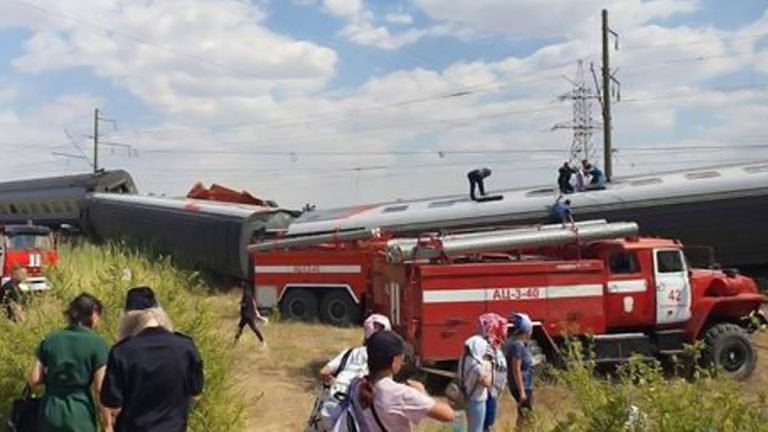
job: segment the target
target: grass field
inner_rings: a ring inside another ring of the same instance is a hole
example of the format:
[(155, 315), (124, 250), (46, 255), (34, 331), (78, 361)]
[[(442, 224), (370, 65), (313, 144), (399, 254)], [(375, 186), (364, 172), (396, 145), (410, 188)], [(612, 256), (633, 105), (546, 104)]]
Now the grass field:
[[(202, 402), (193, 410), (190, 430), (210, 432), (224, 431), (285, 432), (302, 431), (313, 401), (318, 371), (325, 362), (343, 349), (360, 344), (362, 335), (361, 328), (342, 329), (316, 324), (275, 322), (263, 328), (269, 344), (269, 349), (260, 348), (254, 335), (246, 331), (237, 346), (232, 346), (239, 308), (238, 293), (225, 294), (208, 286), (191, 273), (177, 270), (166, 261), (151, 260), (122, 248), (86, 246), (62, 249), (62, 262), (53, 279), (57, 290), (32, 301), (26, 322), (19, 325), (0, 320), (0, 422), (6, 413), (11, 400), (19, 394), (24, 372), (32, 360), (35, 347), (47, 332), (63, 324), (61, 312), (67, 301), (82, 291), (90, 291), (106, 301), (107, 313), (99, 331), (113, 341), (125, 290), (131, 286), (145, 284), (152, 285), (180, 331), (194, 336), (206, 363), (207, 383)], [(606, 431), (768, 431), (765, 390), (768, 383), (768, 352), (763, 347), (755, 375), (748, 381), (737, 384), (717, 377), (690, 381), (670, 379), (651, 367), (641, 366), (630, 374), (610, 381), (597, 378), (587, 366), (576, 365), (549, 383), (539, 383), (536, 388), (537, 431), (579, 432)], [(511, 430), (515, 419), (514, 403), (506, 393), (501, 402), (498, 431)], [(623, 414), (631, 402), (647, 414), (648, 424), (634, 429), (625, 427)], [(449, 431), (450, 427), (427, 421), (417, 430), (424, 432)], [(768, 336), (761, 334), (754, 337), (759, 346), (768, 348)]]

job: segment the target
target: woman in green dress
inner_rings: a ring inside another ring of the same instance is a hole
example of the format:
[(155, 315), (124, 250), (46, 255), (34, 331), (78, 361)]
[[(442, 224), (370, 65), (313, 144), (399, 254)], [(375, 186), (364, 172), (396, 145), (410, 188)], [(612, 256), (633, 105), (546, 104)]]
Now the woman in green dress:
[(98, 398), (94, 398), (94, 394), (98, 395), (103, 381), (109, 348), (103, 338), (94, 332), (94, 327), (98, 324), (102, 310), (102, 303), (90, 294), (81, 294), (71, 302), (66, 313), (69, 323), (68, 327), (49, 334), (41, 343), (37, 352), (37, 359), (28, 377), (28, 381), (31, 386), (45, 385), (45, 392), (38, 415), (40, 430), (44, 432), (97, 432), (100, 416), (102, 431), (112, 432), (112, 421), (109, 411), (97, 406)]

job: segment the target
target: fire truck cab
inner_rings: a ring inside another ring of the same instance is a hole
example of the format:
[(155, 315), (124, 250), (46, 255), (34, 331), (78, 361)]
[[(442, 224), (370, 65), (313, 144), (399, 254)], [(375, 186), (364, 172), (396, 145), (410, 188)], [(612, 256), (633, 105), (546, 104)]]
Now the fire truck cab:
[[(461, 253), (460, 241), (455, 243), (456, 254), (414, 260), (376, 259), (372, 274), (372, 310), (389, 315), (395, 327), (414, 347), (419, 363), (436, 365), (456, 360), (460, 355), (463, 342), (475, 332), (476, 319), (481, 313), (494, 312), (506, 317), (515, 312), (528, 313), (535, 322), (534, 339), (552, 360), (558, 359), (565, 337), (589, 337), (598, 362), (619, 362), (635, 355), (651, 358), (681, 354), (685, 345), (701, 339), (705, 344), (704, 359), (722, 367), (728, 375), (738, 379), (748, 378), (755, 366), (757, 353), (748, 336), (756, 328), (747, 318), (755, 315), (766, 300), (758, 291), (754, 281), (735, 272), (689, 268), (681, 244), (671, 240), (635, 237), (522, 248), (510, 254), (508, 248), (502, 252)], [(462, 244), (477, 243), (477, 238), (466, 238)], [(496, 241), (492, 234), (487, 239)]]
[(0, 283), (4, 284), (10, 280), (14, 269), (21, 267), (26, 270), (27, 278), (20, 286), (21, 290), (26, 292), (43, 291), (50, 289), (50, 284), (45, 274), (45, 269), (56, 263), (58, 258), (53, 237), (50, 230), (45, 227), (30, 225), (6, 225), (0, 227)]

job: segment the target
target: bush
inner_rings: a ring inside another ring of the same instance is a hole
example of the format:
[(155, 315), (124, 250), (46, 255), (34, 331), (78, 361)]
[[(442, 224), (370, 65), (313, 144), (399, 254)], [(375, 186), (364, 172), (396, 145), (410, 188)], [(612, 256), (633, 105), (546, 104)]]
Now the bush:
[(64, 245), (60, 249), (60, 264), (49, 274), (53, 288), (49, 293), (31, 299), (26, 311), (27, 320), (16, 325), (0, 317), (0, 331), (3, 335), (0, 347), (0, 424), (5, 424), (11, 401), (19, 396), (24, 385), (23, 376), (34, 360), (35, 349), (44, 336), (51, 331), (67, 325), (62, 312), (69, 301), (82, 292), (90, 292), (104, 303), (105, 313), (97, 330), (112, 344), (115, 340), (118, 322), (127, 289), (139, 285), (150, 285), (156, 292), (159, 301), (169, 314), (176, 330), (193, 337), (205, 364), (206, 384), (202, 400), (195, 405), (190, 417), (190, 431), (234, 431), (243, 429), (245, 401), (232, 393), (231, 369), (233, 365), (229, 339), (218, 334), (219, 324), (207, 301), (207, 290), (195, 273), (176, 270), (168, 259), (150, 259), (134, 251), (115, 245), (99, 246), (85, 244), (74, 247)]
[(594, 362), (573, 355), (566, 370), (556, 372), (559, 381), (570, 392), (574, 407), (565, 414), (565, 419), (559, 422), (554, 431), (584, 432), (588, 431), (623, 432), (668, 431), (692, 432), (705, 431), (768, 431), (766, 424), (768, 417), (762, 409), (765, 397), (749, 401), (742, 395), (738, 383), (708, 371), (696, 370), (691, 379), (669, 377), (658, 363), (634, 359), (627, 364), (618, 368), (610, 377), (596, 375)]

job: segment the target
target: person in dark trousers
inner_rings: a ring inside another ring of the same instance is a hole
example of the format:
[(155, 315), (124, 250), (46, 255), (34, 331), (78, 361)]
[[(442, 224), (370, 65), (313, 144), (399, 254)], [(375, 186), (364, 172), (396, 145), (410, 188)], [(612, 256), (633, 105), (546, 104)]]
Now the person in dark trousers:
[(138, 287), (128, 291), (124, 311), (119, 328), (119, 342), (113, 346), (109, 353), (105, 378), (100, 395), (101, 404), (110, 409), (116, 418), (114, 432), (186, 432), (190, 407), (202, 394), (204, 384), (203, 362), (191, 337), (172, 331), (170, 320), (165, 312), (158, 304), (152, 289), (148, 287)]
[(258, 312), (256, 301), (253, 294), (253, 288), (247, 285), (243, 285), (242, 290), (242, 295), (240, 303), (240, 319), (234, 341), (236, 344), (242, 334), (245, 327), (248, 326), (256, 335), (263, 347), (267, 348), (267, 344), (261, 332), (257, 326), (256, 321), (266, 322), (266, 319), (262, 317)]
[(573, 224), (574, 220), (571, 208), (571, 201), (567, 199), (561, 202), (562, 196), (560, 196), (552, 207), (550, 211), (548, 222), (552, 224), (556, 224), (560, 223), (564, 224), (569, 223)]
[(590, 163), (586, 160), (582, 161), (584, 173), (589, 177), (589, 182), (586, 186), (586, 190), (600, 190), (605, 189), (605, 176), (603, 172), (598, 168)]
[(481, 197), (485, 195), (484, 179), (490, 176), (493, 172), (488, 168), (481, 168), (470, 171), (467, 175), (470, 185), (470, 197), (473, 201), (477, 201), (476, 189), (478, 189)]
[(574, 188), (571, 182), (572, 176), (577, 172), (570, 165), (567, 161), (558, 170), (558, 178), (557, 180), (559, 189), (561, 193), (566, 194), (574, 192)]
[(533, 404), (533, 360), (532, 353), (527, 343), (532, 334), (532, 322), (527, 314), (518, 313), (513, 315), (510, 320), (512, 327), (512, 334), (506, 343), (504, 350), (508, 365), (508, 383), (510, 391), (518, 406), (517, 422), (516, 427), (518, 431), (524, 428), (529, 423)]
[(37, 351), (37, 358), (27, 378), (28, 383), (32, 388), (45, 384), (45, 391), (38, 414), (38, 422), (39, 430), (47, 432), (97, 432), (99, 428), (97, 419), (101, 418), (101, 431), (112, 432), (112, 417), (110, 412), (95, 403), (93, 393), (98, 394), (102, 387), (109, 348), (105, 340), (94, 331), (100, 320), (103, 307), (101, 302), (90, 294), (81, 294), (71, 302), (66, 312), (69, 324), (65, 329), (55, 331), (48, 335), (40, 344)]

